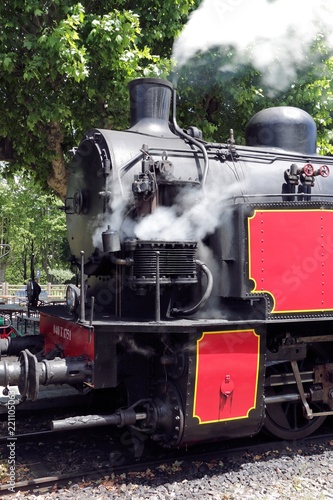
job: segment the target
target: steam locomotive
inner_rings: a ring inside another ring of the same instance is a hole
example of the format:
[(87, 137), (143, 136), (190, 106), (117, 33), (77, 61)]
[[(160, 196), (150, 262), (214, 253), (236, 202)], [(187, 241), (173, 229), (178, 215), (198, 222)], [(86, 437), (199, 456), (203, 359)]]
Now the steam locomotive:
[[(205, 142), (198, 128), (181, 129), (176, 122), (176, 92), (169, 80), (137, 79), (129, 83), (131, 126), (125, 131), (90, 129), (73, 153), (65, 205), (71, 259), (78, 271), (77, 285), (68, 285), (65, 305), (40, 306), (40, 335), (1, 339), (0, 384), (6, 387), (17, 384), (23, 399), (38, 400), (40, 386), (68, 384), (80, 390), (103, 396), (108, 412), (52, 421), (54, 430), (109, 425), (124, 427), (167, 448), (253, 435), (263, 428), (283, 439), (301, 438), (313, 433), (333, 410), (333, 180), (329, 174), (333, 159), (316, 154), (316, 125), (305, 111), (291, 107), (275, 107), (258, 112), (249, 122), (245, 132), (246, 145), (236, 145), (232, 130), (226, 143)], [(31, 280), (28, 288), (30, 305), (36, 306), (39, 292), (36, 281)]]

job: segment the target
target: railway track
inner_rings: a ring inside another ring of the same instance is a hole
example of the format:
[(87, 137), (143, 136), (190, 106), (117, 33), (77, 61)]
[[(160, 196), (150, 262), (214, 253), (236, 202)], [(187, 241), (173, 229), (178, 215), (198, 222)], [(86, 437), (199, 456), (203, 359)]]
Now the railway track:
[[(309, 444), (317, 443), (319, 447), (333, 441), (332, 426), (329, 422), (327, 426), (310, 437), (299, 441), (290, 442), (273, 440), (262, 434), (250, 439), (243, 439), (197, 446), (186, 449), (166, 451), (148, 445), (146, 458), (135, 459), (132, 446), (126, 448), (125, 442), (129, 443), (128, 437), (121, 433), (114, 439), (106, 428), (88, 434), (84, 431), (55, 433), (51, 431), (43, 431), (18, 434), (16, 438), (17, 460), (16, 464), (17, 474), (14, 491), (41, 491), (49, 491), (55, 487), (59, 488), (71, 484), (107, 477), (112, 477), (129, 474), (141, 474), (148, 470), (158, 470), (162, 467), (171, 473), (184, 464), (189, 467), (199, 463), (209, 471), (210, 463), (223, 463), (231, 457), (239, 456), (245, 462), (255, 457), (268, 457), (285, 447), (293, 447), (297, 450), (308, 448)], [(7, 483), (2, 483), (0, 487), (1, 495), (11, 494)], [(0, 449), (6, 446), (6, 441), (11, 437), (3, 436), (0, 441)], [(44, 459), (47, 455), (52, 457), (52, 462)]]

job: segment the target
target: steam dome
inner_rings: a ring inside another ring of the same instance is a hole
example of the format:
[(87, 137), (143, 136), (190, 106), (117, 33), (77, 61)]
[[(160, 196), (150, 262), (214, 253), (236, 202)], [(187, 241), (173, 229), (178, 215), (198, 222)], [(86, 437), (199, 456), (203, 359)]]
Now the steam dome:
[(246, 129), (246, 145), (271, 148), (280, 148), (286, 150), (303, 154), (309, 154), (311, 155), (316, 153), (316, 137), (317, 135), (315, 122), (309, 114), (303, 110), (293, 107), (282, 106), (265, 109), (255, 114), (249, 122)]

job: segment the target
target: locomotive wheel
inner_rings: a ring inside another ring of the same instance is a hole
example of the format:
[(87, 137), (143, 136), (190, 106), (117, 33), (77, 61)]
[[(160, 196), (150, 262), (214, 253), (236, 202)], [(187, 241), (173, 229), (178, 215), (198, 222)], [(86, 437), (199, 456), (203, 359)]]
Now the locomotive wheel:
[(291, 440), (292, 439), (302, 439), (310, 435), (314, 432), (321, 426), (325, 419), (325, 417), (315, 417), (310, 420), (305, 417), (304, 418), (302, 404), (299, 402), (290, 402), (286, 403), (276, 403), (267, 405), (265, 421), (264, 427), (269, 433), (281, 439)]
[(167, 383), (163, 382), (157, 385), (157, 390), (155, 394), (154, 403), (157, 414), (157, 428), (150, 438), (164, 448), (174, 448), (180, 443), (184, 428), (184, 418), (182, 401), (178, 390), (175, 384), (171, 382)]
[[(291, 440), (292, 439), (302, 439), (310, 435), (318, 429), (322, 424), (326, 417), (315, 417), (312, 419), (307, 419), (304, 415), (302, 402), (298, 401), (290, 401), (286, 402), (267, 404), (264, 426), (268, 433), (281, 439)], [(285, 385), (266, 388), (266, 396), (279, 396), (293, 392), (297, 392), (296, 383), (293, 385)], [(290, 363), (283, 363), (268, 368), (267, 375), (278, 374), (280, 375), (293, 373), (292, 372)], [(314, 359), (310, 363), (307, 361), (299, 363), (299, 367), (300, 371), (308, 369), (314, 365)], [(323, 409), (318, 405), (312, 405), (313, 411), (319, 411)], [(315, 351), (311, 351), (310, 356), (312, 359), (316, 355)], [(305, 385), (305, 391), (307, 390)]]

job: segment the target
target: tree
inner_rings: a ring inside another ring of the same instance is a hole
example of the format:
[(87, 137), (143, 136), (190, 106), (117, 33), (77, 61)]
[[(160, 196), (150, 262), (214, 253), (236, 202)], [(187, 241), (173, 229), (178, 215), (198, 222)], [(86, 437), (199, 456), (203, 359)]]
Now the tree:
[(0, 180), (1, 231), (0, 236), (2, 242), (10, 245), (10, 253), (4, 258), (0, 260), (0, 267), (2, 278), (15, 283), (21, 283), (30, 278), (31, 266), (31, 256), (34, 255), (35, 267), (41, 270), (42, 279), (45, 279), (49, 268), (63, 267), (70, 254), (69, 248), (67, 244), (66, 234), (65, 215), (63, 211), (59, 210), (59, 199), (51, 194), (45, 194), (37, 183), (27, 174), (24, 176), (16, 176)]
[(222, 72), (220, 68), (228, 66), (232, 55), (229, 50), (216, 48), (199, 54), (178, 72), (177, 92), (178, 96), (178, 103), (177, 118), (181, 125), (185, 127), (191, 125), (199, 127), (202, 131), (204, 139), (219, 142), (226, 142), (230, 134), (230, 128), (233, 128), (237, 144), (242, 142), (246, 124), (255, 112), (267, 105), (262, 92), (259, 72), (249, 66), (241, 67), (235, 72)]
[[(129, 124), (127, 82), (137, 77), (148, 76), (166, 77), (170, 72), (173, 41), (181, 31), (191, 11), (200, 4), (200, 0), (82, 0), (80, 4), (75, 0), (4, 0), (0, 6), (1, 31), (0, 36), (0, 90), (2, 110), (0, 117), (0, 160), (8, 162), (5, 175), (22, 167), (64, 200), (66, 191), (67, 167), (70, 157), (69, 150), (79, 142), (83, 133), (93, 127), (125, 129)], [(291, 104), (303, 107), (315, 118), (318, 127), (320, 147), (323, 152), (331, 152), (328, 128), (331, 122), (332, 84), (331, 73), (333, 61), (325, 51), (324, 42), (318, 40), (321, 53), (320, 76), (316, 74), (317, 66), (298, 73), (299, 81), (273, 100), (261, 85), (258, 72), (249, 66), (240, 67), (237, 75), (219, 70), (232, 59), (232, 47), (211, 50), (199, 55), (180, 71), (178, 85), (178, 119), (181, 126), (195, 125), (203, 129), (205, 139), (223, 141), (228, 139), (230, 127), (234, 129), (236, 139), (242, 140), (245, 125), (254, 113), (269, 105)]]
[(0, 90), (2, 109), (0, 120), (0, 160), (8, 162), (7, 171), (14, 171), (20, 165), (33, 171), (38, 179), (47, 184), (64, 200), (66, 189), (68, 150), (80, 140), (83, 132), (94, 126), (111, 128), (127, 126), (127, 105), (124, 112), (124, 105), (127, 101), (127, 82), (138, 76), (164, 76), (169, 72), (172, 42), (184, 23), (190, 10), (198, 4), (198, 0), (144, 0), (140, 2), (113, 0), (84, 0), (80, 3), (74, 0), (4, 0), (0, 6), (1, 31), (0, 36)]
[[(286, 88), (277, 92), (272, 96), (261, 80), (261, 74), (249, 64), (239, 64), (234, 61), (234, 47), (213, 48), (203, 53), (198, 53), (184, 66), (178, 71), (178, 97), (179, 101), (178, 118), (182, 126), (194, 125), (202, 129), (205, 139), (220, 142), (226, 142), (230, 133), (230, 128), (234, 129), (235, 142), (244, 143), (244, 133), (247, 123), (254, 114), (264, 108), (283, 105), (300, 107), (309, 113), (316, 122), (318, 134), (318, 146), (321, 154), (333, 154), (331, 125), (333, 113), (333, 58), (325, 46), (324, 40), (319, 36), (314, 42), (312, 50), (316, 55), (312, 59), (309, 55), (309, 64), (297, 71), (297, 79)], [(233, 71), (226, 71), (230, 66)]]

